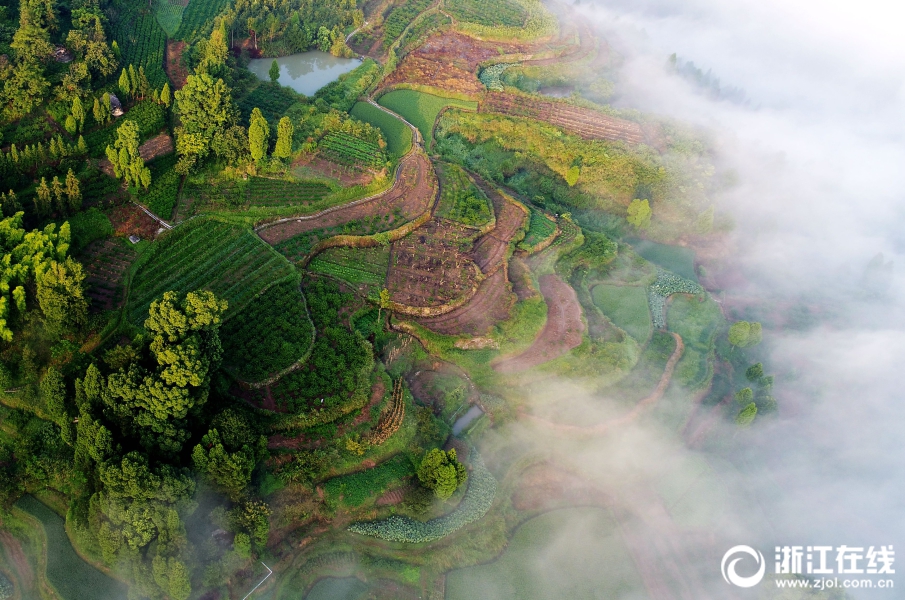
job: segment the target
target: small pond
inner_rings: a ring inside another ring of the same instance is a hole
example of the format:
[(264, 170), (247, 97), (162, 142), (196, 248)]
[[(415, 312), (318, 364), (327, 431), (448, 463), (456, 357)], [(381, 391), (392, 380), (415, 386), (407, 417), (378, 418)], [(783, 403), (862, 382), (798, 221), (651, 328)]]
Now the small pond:
[(456, 421), (452, 427), (452, 435), (458, 435), (474, 421), (479, 417), (484, 414), (481, 408), (476, 405), (472, 405), (469, 410)]
[(280, 68), (279, 83), (307, 96), (311, 96), (318, 90), (336, 79), (341, 75), (354, 69), (362, 63), (357, 59), (339, 58), (320, 51), (311, 51), (278, 58), (252, 59), (247, 68), (260, 79), (266, 81), (270, 81), (269, 70), (275, 59)]

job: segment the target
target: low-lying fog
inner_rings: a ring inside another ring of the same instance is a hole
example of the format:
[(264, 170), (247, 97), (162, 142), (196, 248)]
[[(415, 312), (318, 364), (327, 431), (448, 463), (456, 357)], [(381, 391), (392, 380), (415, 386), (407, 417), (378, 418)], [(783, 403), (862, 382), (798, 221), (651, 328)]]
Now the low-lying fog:
[[(737, 183), (716, 196), (718, 210), (731, 215), (735, 223), (732, 257), (743, 275), (727, 294), (777, 305), (804, 304), (818, 317), (811, 328), (764, 331), (770, 371), (777, 374), (778, 416), (758, 422), (751, 430), (734, 434), (724, 454), (744, 474), (734, 493), (749, 494), (767, 519), (737, 515), (719, 533), (730, 543), (758, 545), (766, 555), (768, 575), (773, 572), (773, 545), (893, 546), (905, 553), (905, 509), (903, 501), (905, 410), (902, 376), (905, 366), (905, 322), (903, 308), (905, 252), (905, 44), (901, 34), (905, 5), (871, 0), (864, 2), (666, 0), (583, 0), (575, 8), (583, 18), (590, 18), (622, 58), (616, 104), (697, 124), (712, 138), (720, 169), (737, 173)], [(644, 428), (586, 446), (574, 441), (555, 441), (588, 472), (596, 470), (611, 484), (632, 480), (631, 473), (662, 471), (665, 456), (684, 451), (671, 433)], [(721, 85), (743, 88), (748, 102), (716, 101), (664, 67), (672, 52), (721, 79)], [(714, 578), (713, 599), (733, 597), (720, 577), (718, 562), (700, 565), (704, 578)], [(895, 590), (850, 592), (855, 598), (896, 598)], [(894, 267), (866, 269), (879, 252)], [(538, 403), (556, 400), (557, 390), (538, 392)], [(575, 390), (565, 394), (558, 401), (574, 403)]]

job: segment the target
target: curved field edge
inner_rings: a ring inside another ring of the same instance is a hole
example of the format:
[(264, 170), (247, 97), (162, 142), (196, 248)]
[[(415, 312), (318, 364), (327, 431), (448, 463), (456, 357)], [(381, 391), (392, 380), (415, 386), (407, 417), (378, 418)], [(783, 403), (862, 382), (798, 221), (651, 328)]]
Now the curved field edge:
[(480, 454), (472, 449), (472, 468), (468, 478), (468, 487), (462, 500), (457, 508), (451, 513), (425, 522), (421, 522), (404, 516), (394, 515), (382, 520), (374, 521), (360, 521), (352, 524), (347, 529), (352, 532), (394, 542), (422, 543), (435, 541), (444, 538), (465, 526), (482, 518), (490, 509), (496, 496), (498, 484), (496, 479), (486, 467)]

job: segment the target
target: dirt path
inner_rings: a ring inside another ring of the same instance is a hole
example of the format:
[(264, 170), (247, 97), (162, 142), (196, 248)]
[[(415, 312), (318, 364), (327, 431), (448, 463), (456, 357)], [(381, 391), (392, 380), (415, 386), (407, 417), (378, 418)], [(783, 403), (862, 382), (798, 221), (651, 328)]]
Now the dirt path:
[(657, 386), (651, 394), (637, 403), (633, 409), (623, 416), (606, 421), (596, 426), (584, 427), (555, 423), (527, 413), (520, 413), (523, 417), (560, 433), (576, 435), (601, 435), (607, 433), (611, 428), (628, 424), (634, 421), (649, 407), (657, 403), (663, 396), (671, 380), (676, 365), (684, 351), (684, 343), (681, 337), (675, 333), (670, 333), (676, 339), (676, 347), (666, 364), (663, 374)]
[(8, 566), (15, 572), (21, 585), (17, 585), (20, 597), (24, 597), (25, 590), (30, 590), (34, 585), (34, 573), (26, 557), (19, 541), (8, 532), (4, 531), (0, 531), (0, 544), (6, 557), (10, 562)]
[(547, 304), (547, 320), (542, 330), (529, 348), (517, 356), (501, 361), (493, 366), (496, 371), (502, 373), (515, 373), (529, 369), (564, 355), (581, 344), (585, 326), (582, 317), (581, 307), (575, 291), (556, 274), (547, 274), (539, 279), (540, 290)]
[(509, 312), (514, 299), (508, 289), (506, 269), (502, 267), (482, 282), (474, 296), (462, 306), (440, 316), (419, 319), (419, 323), (438, 333), (449, 335), (469, 334), (474, 336), (483, 335), (495, 324), (509, 318)]
[(422, 152), (412, 152), (402, 160), (397, 171), (396, 180), (390, 190), (372, 197), (330, 208), (313, 215), (283, 219), (272, 224), (261, 225), (257, 230), (258, 235), (266, 242), (273, 245), (305, 232), (342, 225), (351, 221), (379, 215), (391, 215), (399, 210), (407, 220), (412, 220), (432, 207), (436, 185), (436, 177), (429, 161)]

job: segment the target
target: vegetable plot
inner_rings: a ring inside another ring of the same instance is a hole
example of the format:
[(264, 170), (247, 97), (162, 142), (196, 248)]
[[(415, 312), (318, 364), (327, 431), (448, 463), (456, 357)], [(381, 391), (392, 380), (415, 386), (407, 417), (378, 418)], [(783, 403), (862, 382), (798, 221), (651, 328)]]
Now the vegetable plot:
[(331, 161), (339, 164), (356, 167), (371, 168), (381, 168), (386, 162), (386, 154), (375, 144), (343, 132), (334, 131), (327, 134), (319, 143), (319, 149), (322, 156)]

